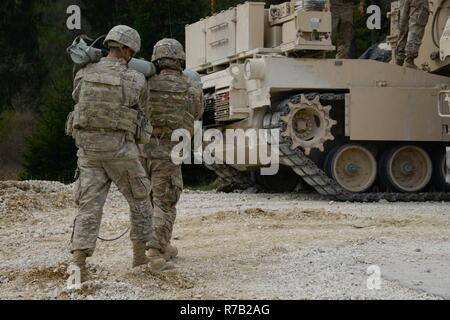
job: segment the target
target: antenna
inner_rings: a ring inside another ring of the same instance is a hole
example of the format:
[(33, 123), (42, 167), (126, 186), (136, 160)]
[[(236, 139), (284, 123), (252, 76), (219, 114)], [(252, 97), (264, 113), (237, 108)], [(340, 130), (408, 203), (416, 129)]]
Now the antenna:
[(168, 2), (168, 6), (169, 20), (170, 36), (170, 38), (173, 38), (172, 27), (171, 11), (171, 9), (170, 0), (166, 1)]

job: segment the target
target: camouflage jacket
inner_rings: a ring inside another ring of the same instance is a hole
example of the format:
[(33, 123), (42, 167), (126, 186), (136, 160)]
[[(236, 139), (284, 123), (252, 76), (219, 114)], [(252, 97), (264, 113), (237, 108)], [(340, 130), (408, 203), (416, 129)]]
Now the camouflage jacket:
[(126, 61), (122, 59), (103, 58), (100, 62), (89, 65), (79, 71), (74, 80), (73, 98), (76, 103), (72, 118), (68, 120), (68, 127), (72, 127), (72, 134), (79, 149), (78, 156), (96, 159), (134, 158), (139, 156), (139, 151), (134, 139), (136, 128), (138, 112), (146, 102), (146, 81), (143, 75), (133, 70), (128, 69)]
[(148, 100), (144, 110), (153, 127), (153, 135), (151, 143), (145, 146), (145, 153), (152, 158), (159, 159), (169, 159), (173, 147), (178, 142), (171, 142), (171, 137), (174, 130), (180, 129), (184, 129), (188, 131), (192, 134), (195, 119), (201, 117), (202, 111), (200, 105), (203, 101), (201, 93), (185, 75), (178, 71), (167, 69), (163, 69), (161, 73), (149, 79), (147, 89)]

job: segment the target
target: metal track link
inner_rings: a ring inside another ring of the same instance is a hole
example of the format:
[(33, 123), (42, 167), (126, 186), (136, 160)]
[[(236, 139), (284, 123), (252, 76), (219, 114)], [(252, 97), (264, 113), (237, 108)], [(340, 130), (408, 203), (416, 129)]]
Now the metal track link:
[[(332, 179), (308, 157), (304, 153), (300, 148), (292, 150), (292, 141), (288, 138), (284, 138), (280, 135), (280, 159), (281, 163), (288, 166), (308, 184), (316, 190), (319, 194), (328, 196), (338, 201), (361, 202), (376, 202), (381, 200), (385, 200), (391, 202), (415, 202), (438, 201), (450, 201), (450, 193), (442, 192), (418, 193), (351, 193), (341, 187), (337, 182)], [(286, 130), (286, 124), (279, 118), (289, 113), (288, 102), (297, 103), (301, 100), (301, 95), (297, 95), (287, 100), (286, 100), (276, 107), (273, 113), (267, 114), (264, 120), (264, 129), (278, 129), (282, 132)], [(303, 94), (307, 99), (312, 100), (319, 95), (321, 101), (325, 101), (333, 102), (345, 100), (345, 94), (340, 94), (326, 93), (324, 94), (314, 93)]]

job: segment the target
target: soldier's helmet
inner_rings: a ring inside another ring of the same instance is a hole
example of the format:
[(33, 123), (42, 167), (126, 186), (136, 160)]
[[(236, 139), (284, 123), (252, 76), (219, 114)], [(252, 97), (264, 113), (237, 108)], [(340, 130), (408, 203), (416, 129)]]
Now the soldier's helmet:
[(135, 54), (139, 52), (141, 47), (141, 38), (138, 32), (134, 29), (128, 26), (124, 25), (118, 25), (111, 29), (104, 41), (104, 46), (109, 48), (114, 47), (125, 46), (133, 50)]
[(152, 62), (154, 62), (164, 58), (166, 58), (183, 61), (183, 63), (186, 59), (185, 51), (181, 43), (174, 39), (163, 39), (156, 43), (153, 53), (152, 58)]

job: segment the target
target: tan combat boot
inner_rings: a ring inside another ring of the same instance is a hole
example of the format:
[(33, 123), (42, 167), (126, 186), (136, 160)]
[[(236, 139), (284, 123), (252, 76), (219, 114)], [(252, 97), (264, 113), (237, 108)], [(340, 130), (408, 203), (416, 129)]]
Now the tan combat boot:
[(420, 69), (415, 65), (414, 60), (413, 58), (412, 58), (406, 58), (404, 65), (406, 67), (414, 69)]
[(175, 268), (172, 263), (167, 263), (165, 259), (160, 256), (152, 256), (146, 257), (146, 243), (139, 243), (135, 242), (137, 243), (133, 243), (133, 254), (134, 252), (133, 261), (133, 269), (140, 266), (149, 264), (152, 270), (158, 272), (159, 272)]
[(86, 282), (88, 277), (88, 273), (86, 265), (86, 261), (87, 255), (85, 251), (83, 251), (77, 250), (79, 251), (74, 251), (72, 264), (80, 269), (80, 279), (81, 283), (82, 283)]
[(164, 249), (164, 250), (162, 254), (163, 258), (167, 261), (169, 261), (174, 258), (176, 258), (178, 255), (178, 249), (174, 246), (170, 244)]
[(170, 258), (168, 254), (167, 256), (162, 253), (159, 249), (150, 248), (147, 252), (147, 256), (150, 260), (155, 261), (164, 260), (171, 270), (172, 269), (174, 268), (174, 264), (171, 262), (169, 262), (171, 258)]

